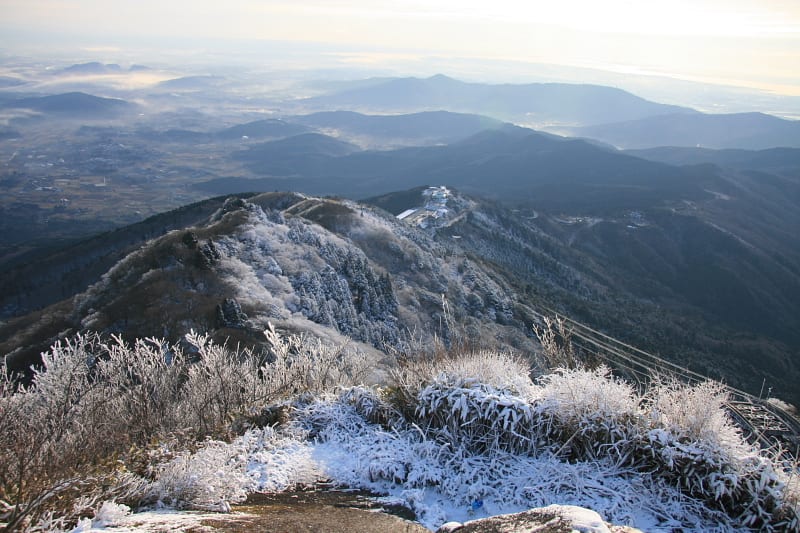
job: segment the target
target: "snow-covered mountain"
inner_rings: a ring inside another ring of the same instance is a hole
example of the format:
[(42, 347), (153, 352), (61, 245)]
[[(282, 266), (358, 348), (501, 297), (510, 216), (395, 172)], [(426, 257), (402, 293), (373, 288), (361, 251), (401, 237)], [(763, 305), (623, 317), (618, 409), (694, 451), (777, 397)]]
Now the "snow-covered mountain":
[(437, 241), (432, 234), (411, 226), (381, 210), (346, 200), (323, 199), (288, 193), (269, 193), (243, 199), (232, 197), (202, 224), (166, 233), (124, 257), (95, 283), (71, 299), (50, 307), (37, 317), (21, 319), (30, 327), (19, 329), (5, 343), (11, 366), (25, 364), (55, 338), (48, 331), (61, 335), (69, 331), (88, 330), (145, 337), (155, 334), (177, 340), (191, 330), (213, 332), (216, 338), (251, 344), (263, 341), (262, 332), (270, 322), (283, 330), (312, 332), (318, 336), (341, 339), (342, 335), (386, 353), (414, 340), (452, 336), (452, 320), (458, 321), (459, 329), (468, 332), (475, 345), (490, 347), (512, 347), (533, 352), (529, 315), (518, 309), (523, 303), (501, 277), (472, 262), (454, 245)]
[[(566, 315), (672, 361), (756, 394), (766, 380), (778, 398), (798, 402), (794, 383), (798, 375), (793, 357), (792, 275), (766, 254), (769, 240), (754, 248), (736, 237), (726, 218), (714, 217), (714, 200), (703, 217), (665, 209), (625, 212), (615, 216), (565, 216), (510, 209), (447, 189), (449, 196), (441, 201), (424, 195), (424, 188), (373, 198), (371, 204), (292, 193), (250, 194), (210, 200), (98, 238), (42, 261), (42, 270), (28, 273), (30, 284), (42, 286), (18, 293), (16, 299), (51, 303), (45, 309), (12, 320), (0, 328), (0, 347), (14, 369), (27, 366), (58, 337), (86, 329), (135, 337), (162, 336), (176, 342), (190, 330), (211, 332), (216, 340), (259, 345), (268, 322), (285, 331), (307, 331), (328, 338), (346, 337), (371, 348), (378, 359), (406, 348), (409, 343), (437, 338), (532, 355), (536, 348), (531, 329), (540, 312)], [(60, 302), (47, 287), (66, 279), (73, 280)], [(742, 275), (748, 275), (749, 294), (735, 294)], [(744, 308), (726, 304), (735, 296), (748, 303)]]

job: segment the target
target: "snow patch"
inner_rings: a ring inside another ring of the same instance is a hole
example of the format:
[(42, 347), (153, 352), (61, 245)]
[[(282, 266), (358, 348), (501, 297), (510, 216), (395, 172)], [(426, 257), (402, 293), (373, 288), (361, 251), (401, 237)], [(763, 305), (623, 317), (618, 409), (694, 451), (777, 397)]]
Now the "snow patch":
[(266, 492), (281, 492), (298, 485), (310, 485), (325, 476), (318, 462), (313, 458), (314, 446), (297, 438), (278, 435), (271, 427), (262, 430), (252, 430), (239, 439), (250, 452), (248, 456), (247, 467), (248, 476), (255, 482), (257, 491)]
[[(159, 533), (167, 531), (175, 533), (204, 531), (208, 530), (202, 521), (209, 520), (219, 521), (220, 517), (219, 513), (210, 513), (186, 511), (182, 512), (171, 510), (156, 510), (136, 513), (120, 517), (108, 522), (98, 522), (94, 520), (84, 519), (70, 533), (106, 533), (111, 530), (115, 533)], [(241, 518), (247, 518), (252, 516), (245, 513), (232, 513), (225, 518), (231, 521)]]
[(554, 514), (560, 516), (569, 522), (570, 526), (574, 529), (582, 533), (610, 533), (610, 531), (598, 513), (592, 510), (572, 505), (562, 505), (554, 504), (536, 510)]

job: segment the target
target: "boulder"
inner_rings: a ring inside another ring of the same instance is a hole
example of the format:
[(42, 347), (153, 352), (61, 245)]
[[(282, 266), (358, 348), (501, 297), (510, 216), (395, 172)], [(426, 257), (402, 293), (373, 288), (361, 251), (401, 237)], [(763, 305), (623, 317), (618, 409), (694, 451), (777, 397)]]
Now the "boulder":
[(457, 522), (449, 522), (442, 525), (436, 533), (526, 533), (534, 531), (538, 533), (571, 533), (575, 531), (582, 533), (641, 533), (639, 530), (625, 526), (612, 526), (605, 523), (597, 512), (580, 507), (568, 505), (552, 505), (545, 507), (532, 509), (524, 512), (500, 515), (469, 521), (462, 524)]

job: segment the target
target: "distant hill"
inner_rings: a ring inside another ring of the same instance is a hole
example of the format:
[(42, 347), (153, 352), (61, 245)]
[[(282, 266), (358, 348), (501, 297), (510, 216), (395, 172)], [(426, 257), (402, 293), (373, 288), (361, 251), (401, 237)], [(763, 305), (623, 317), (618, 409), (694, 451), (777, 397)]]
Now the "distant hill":
[(714, 114), (674, 114), (651, 117), (628, 121), (616, 121), (612, 123), (569, 129), (569, 134), (596, 139), (624, 149), (637, 149), (666, 146), (711, 148), (716, 149), (736, 148), (741, 149), (758, 150), (776, 147), (789, 147), (800, 148), (800, 121), (791, 121), (760, 113)]
[(266, 119), (246, 123), (214, 131), (199, 131), (175, 128), (164, 130), (141, 129), (136, 132), (136, 136), (150, 141), (176, 143), (197, 144), (204, 144), (208, 143), (238, 141), (244, 138), (251, 139), (266, 139), (275, 140), (300, 135), (309, 131), (308, 127), (298, 124), (289, 123), (279, 119)]
[(244, 136), (255, 139), (264, 138), (283, 138), (298, 135), (308, 132), (309, 128), (297, 123), (294, 119), (290, 122), (279, 119), (264, 119), (234, 126), (215, 132), (215, 137), (226, 140), (239, 139)]
[(48, 115), (81, 118), (110, 118), (137, 111), (138, 106), (121, 99), (99, 97), (80, 92), (71, 92), (62, 94), (18, 99), (6, 102), (1, 105), (2, 108), (9, 108), (28, 109)]
[(316, 168), (317, 164), (327, 164), (330, 159), (337, 158), (360, 150), (357, 146), (325, 135), (314, 133), (306, 133), (283, 139), (252, 145), (246, 150), (235, 153), (234, 158), (245, 162), (252, 168), (261, 169), (268, 174), (277, 175), (295, 175), (299, 170), (298, 166), (309, 168)]
[(219, 76), (207, 75), (196, 75), (176, 78), (163, 81), (157, 84), (157, 88), (169, 90), (199, 90), (217, 86), (224, 82), (225, 78)]
[(800, 148), (775, 148), (753, 151), (754, 150), (728, 149), (720, 150), (684, 147), (659, 147), (647, 149), (626, 150), (625, 153), (653, 161), (657, 161), (674, 165), (690, 165), (706, 163), (711, 163), (722, 167), (743, 169), (772, 170), (782, 171), (787, 170), (800, 171)]
[(21, 133), (17, 130), (8, 127), (0, 126), (0, 140), (15, 138), (21, 137)]
[(304, 102), (310, 106), (356, 110), (399, 112), (431, 110), (444, 110), (480, 114), (511, 121), (539, 124), (551, 123), (580, 125), (597, 124), (623, 120), (633, 120), (651, 116), (672, 113), (695, 113), (691, 109), (651, 102), (619, 89), (604, 86), (548, 83), (494, 85), (462, 82), (440, 74), (429, 78), (395, 78), (309, 99)]
[(161, 131), (149, 129), (141, 129), (136, 132), (137, 136), (148, 141), (174, 143), (201, 144), (211, 142), (215, 139), (212, 134), (204, 132), (182, 129), (170, 129)]
[[(448, 184), (464, 191), (516, 204), (525, 203), (550, 211), (568, 209), (615, 210), (633, 206), (652, 205), (671, 199), (704, 197), (703, 187), (716, 182), (715, 173), (706, 169), (683, 169), (634, 157), (578, 140), (561, 138), (510, 125), (496, 130), (488, 130), (452, 145), (408, 148), (388, 151), (368, 151), (354, 152), (350, 146), (341, 147), (335, 139), (318, 136), (307, 138), (297, 137), (257, 146), (237, 155), (254, 172), (271, 178), (249, 181), (245, 190), (268, 191), (287, 187), (281, 178), (292, 177), (292, 188), (315, 194), (341, 194), (356, 197), (372, 196), (395, 190), (434, 183)], [(198, 186), (218, 194), (233, 192), (225, 188), (226, 177)], [(235, 191), (244, 185), (237, 182)]]
[(98, 62), (86, 62), (88, 63), (75, 64), (65, 68), (60, 71), (61, 73), (68, 74), (93, 75), (113, 74), (123, 72), (119, 64), (105, 64)]
[(14, 87), (25, 84), (25, 80), (20, 79), (15, 77), (4, 76), (0, 76), (0, 88)]
[(350, 111), (317, 112), (309, 115), (289, 117), (289, 121), (325, 130), (331, 130), (347, 138), (363, 139), (365, 143), (381, 142), (400, 145), (420, 145), (455, 142), (485, 130), (499, 128), (503, 123), (498, 120), (483, 116), (442, 111), (436, 111), (394, 115), (367, 115)]

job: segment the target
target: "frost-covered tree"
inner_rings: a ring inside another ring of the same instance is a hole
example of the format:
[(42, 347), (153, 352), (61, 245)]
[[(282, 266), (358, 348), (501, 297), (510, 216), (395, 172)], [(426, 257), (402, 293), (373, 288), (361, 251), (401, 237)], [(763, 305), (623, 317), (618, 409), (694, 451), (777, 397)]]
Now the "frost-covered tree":
[[(0, 522), (9, 530), (23, 529), (44, 523), (62, 528), (90, 509), (111, 498), (133, 506), (152, 499), (154, 482), (160, 497), (183, 501), (185, 505), (206, 504), (207, 489), (192, 493), (185, 481), (167, 481), (196, 459), (186, 450), (196, 438), (227, 436), (233, 428), (257, 419), (264, 407), (302, 393), (315, 393), (363, 381), (368, 368), (364, 356), (352, 347), (327, 344), (310, 336), (280, 335), (271, 326), (265, 332), (269, 353), (258, 353), (245, 349), (234, 349), (212, 342), (208, 336), (191, 332), (182, 343), (172, 345), (161, 339), (139, 339), (130, 344), (119, 337), (104, 338), (96, 334), (85, 334), (59, 341), (46, 353), (29, 386), (15, 383), (2, 367), (0, 377)], [(177, 482), (184, 493), (169, 493)], [(212, 483), (215, 474), (211, 471), (203, 483)]]

